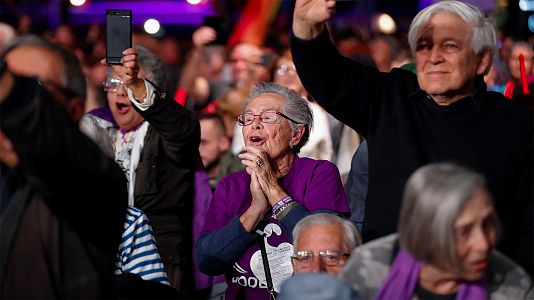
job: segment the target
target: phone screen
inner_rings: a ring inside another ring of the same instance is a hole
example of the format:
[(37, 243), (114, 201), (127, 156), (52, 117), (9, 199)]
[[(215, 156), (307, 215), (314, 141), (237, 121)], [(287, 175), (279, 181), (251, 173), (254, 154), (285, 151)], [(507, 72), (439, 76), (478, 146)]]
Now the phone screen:
[(106, 62), (112, 64), (119, 64), (122, 57), (122, 52), (126, 49), (132, 47), (131, 20), (131, 10), (106, 10), (106, 30), (107, 34), (106, 51)]

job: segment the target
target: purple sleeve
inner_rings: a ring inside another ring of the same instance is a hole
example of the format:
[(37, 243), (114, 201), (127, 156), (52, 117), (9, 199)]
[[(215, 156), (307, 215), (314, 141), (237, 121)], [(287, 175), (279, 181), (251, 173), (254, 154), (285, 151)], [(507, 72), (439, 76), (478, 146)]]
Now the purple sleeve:
[(205, 220), (204, 227), (200, 236), (195, 245), (195, 258), (199, 268), (204, 274), (211, 275), (217, 275), (221, 274), (235, 262), (242, 254), (256, 237), (256, 233), (248, 233), (243, 227), (239, 219), (239, 204), (241, 200), (238, 195), (246, 195), (247, 191), (244, 190), (245, 183), (241, 181), (242, 177), (237, 177), (231, 176), (220, 181), (213, 197)]
[(238, 195), (228, 189), (228, 180), (224, 179), (219, 182), (219, 183), (215, 192), (211, 200), (211, 204), (207, 213), (204, 225), (202, 232), (211, 232), (219, 229), (228, 224), (235, 215), (232, 210), (233, 206), (230, 195)]
[(311, 212), (318, 210), (329, 210), (336, 211), (346, 216), (350, 216), (350, 211), (348, 203), (337, 167), (329, 161), (321, 161), (314, 170), (304, 197), (301, 202), (305, 208)]

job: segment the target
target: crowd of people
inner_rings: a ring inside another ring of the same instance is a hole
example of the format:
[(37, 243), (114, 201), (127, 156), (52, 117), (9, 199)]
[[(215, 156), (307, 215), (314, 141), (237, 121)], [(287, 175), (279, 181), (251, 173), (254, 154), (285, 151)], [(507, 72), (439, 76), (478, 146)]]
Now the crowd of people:
[(38, 36), (0, 24), (0, 197), (0, 294), (2, 298), (92, 298), (263, 299), (534, 299), (534, 163), (533, 98), (534, 79), (532, 42), (500, 37), (502, 48), (497, 47), (498, 34), (490, 21), (474, 6), (453, 0), (438, 2), (420, 11), (413, 19), (406, 40), (377, 35), (365, 42), (359, 37), (336, 34), (328, 22), (335, 13), (336, 1), (296, 0), (288, 42), (278, 48), (243, 41), (229, 48), (216, 44), (217, 31), (204, 25), (193, 31), (187, 53), (181, 53), (179, 40), (169, 36), (160, 40), (135, 32), (132, 47), (124, 50), (121, 64), (108, 64), (105, 59), (105, 42), (98, 26), (91, 26), (82, 44), (77, 42), (71, 27), (63, 25), (47, 36)]

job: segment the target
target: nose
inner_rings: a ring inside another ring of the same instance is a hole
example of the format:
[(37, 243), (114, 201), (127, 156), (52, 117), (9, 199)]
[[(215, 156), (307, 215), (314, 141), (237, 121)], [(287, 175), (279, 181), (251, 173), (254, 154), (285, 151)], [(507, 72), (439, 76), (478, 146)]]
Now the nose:
[(437, 44), (434, 46), (433, 46), (430, 52), (430, 54), (428, 58), (430, 63), (435, 64), (441, 62), (443, 58), (441, 54), (441, 51)]
[(233, 60), (232, 64), (231, 64), (235, 71), (236, 70), (243, 70), (247, 68), (247, 62), (245, 60), (239, 59), (234, 61)]
[(122, 84), (120, 84), (117, 88), (117, 95), (122, 97), (127, 96), (127, 94), (125, 86)]
[(260, 116), (256, 115), (255, 115), (253, 120), (251, 124), (251, 127), (255, 129), (261, 129), (262, 125), (260, 120)]
[(473, 239), (473, 249), (477, 251), (478, 252), (482, 252), (486, 253), (490, 251), (492, 246), (490, 241), (491, 237), (490, 238), (491, 233), (487, 232), (486, 232), (482, 229), (478, 229), (475, 233)]
[(317, 272), (322, 272), (326, 271), (323, 265), (322, 260), (320, 257), (314, 257), (309, 268), (309, 271), (312, 272), (319, 273)]

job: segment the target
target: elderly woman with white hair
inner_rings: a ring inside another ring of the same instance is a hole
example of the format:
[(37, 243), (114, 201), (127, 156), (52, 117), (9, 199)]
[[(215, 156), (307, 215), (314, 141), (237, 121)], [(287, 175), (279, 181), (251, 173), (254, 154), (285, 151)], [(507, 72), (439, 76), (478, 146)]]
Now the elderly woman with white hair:
[(225, 274), (228, 285), (226, 299), (269, 299), (270, 295), (279, 292), (280, 283), (293, 274), (290, 257), (293, 252), (291, 232), (298, 221), (311, 213), (319, 211), (349, 215), (349, 209), (337, 168), (331, 162), (298, 157), (298, 153), (308, 138), (313, 122), (312, 114), (307, 102), (294, 91), (272, 83), (261, 83), (251, 92), (237, 121), (242, 128), (245, 144), (243, 151), (239, 156), (246, 170), (229, 175), (221, 180), (213, 196), (203, 232), (195, 245), (195, 257), (201, 271), (209, 275)]
[(415, 297), (421, 299), (523, 299), (532, 297), (532, 281), (525, 271), (505, 256), (494, 249), (498, 234), (499, 223), (492, 204), (492, 200), (482, 176), (464, 167), (448, 163), (435, 163), (420, 168), (409, 178), (405, 190), (397, 234), (393, 234), (368, 243), (356, 248), (341, 275), (365, 299), (411, 299)]

